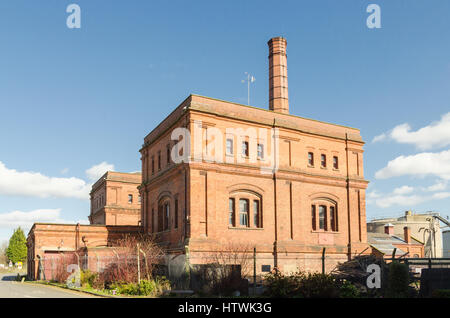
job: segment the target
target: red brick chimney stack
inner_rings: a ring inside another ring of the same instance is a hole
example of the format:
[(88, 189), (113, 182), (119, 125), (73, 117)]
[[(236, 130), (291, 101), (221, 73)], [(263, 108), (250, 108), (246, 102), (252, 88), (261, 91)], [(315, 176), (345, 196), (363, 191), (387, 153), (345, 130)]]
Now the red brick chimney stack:
[(394, 225), (390, 223), (389, 223), (384, 226), (385, 230), (385, 234), (392, 235), (394, 235)]
[(288, 87), (287, 70), (287, 57), (286, 52), (287, 40), (281, 37), (275, 37), (268, 41), (269, 49), (269, 109), (273, 111), (288, 114), (289, 112)]
[(409, 227), (407, 226), (405, 226), (404, 229), (404, 238), (405, 242), (409, 244), (411, 241), (411, 231)]

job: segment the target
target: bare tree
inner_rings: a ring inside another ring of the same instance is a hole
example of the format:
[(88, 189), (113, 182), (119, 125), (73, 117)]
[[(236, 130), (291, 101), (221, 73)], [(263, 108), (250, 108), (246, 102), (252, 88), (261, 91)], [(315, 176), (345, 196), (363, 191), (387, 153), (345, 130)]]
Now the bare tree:
[(5, 264), (7, 261), (6, 251), (8, 246), (8, 242), (7, 241), (3, 241), (0, 246), (0, 264)]

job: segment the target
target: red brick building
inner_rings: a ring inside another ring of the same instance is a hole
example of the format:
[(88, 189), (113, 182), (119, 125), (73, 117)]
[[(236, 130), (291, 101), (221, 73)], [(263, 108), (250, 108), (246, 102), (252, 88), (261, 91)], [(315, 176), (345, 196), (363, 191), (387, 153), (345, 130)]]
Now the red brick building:
[(140, 203), (141, 199), (137, 188), (141, 183), (141, 173), (128, 173), (107, 171), (93, 186), (90, 194), (91, 198), (91, 204), (89, 220), (91, 224), (112, 225), (139, 225), (140, 219)]
[(230, 242), (247, 246), (257, 251), (257, 270), (274, 266), (290, 272), (298, 269), (321, 270), (321, 250), (326, 247), (328, 271), (339, 261), (344, 261), (363, 251), (368, 252), (365, 207), (365, 190), (368, 184), (363, 175), (363, 142), (358, 129), (304, 118), (289, 114), (286, 54), (286, 40), (280, 37), (269, 40), (269, 110), (234, 103), (196, 95), (191, 95), (145, 137), (141, 153), (143, 182), (140, 191), (142, 199), (142, 223), (145, 233), (154, 234), (157, 241), (171, 253), (188, 253), (190, 264), (204, 263), (208, 256)]
[[(90, 225), (65, 225), (35, 224), (28, 235), (29, 257), (29, 278), (37, 278), (38, 257), (54, 251), (74, 250), (108, 246), (119, 235), (141, 231), (150, 235), (170, 254), (184, 254), (189, 264), (201, 264), (207, 262), (210, 256), (224, 249), (228, 243), (244, 246), (249, 254), (256, 248), (258, 273), (276, 267), (287, 272), (301, 270), (317, 271), (321, 269), (322, 250), (326, 247), (326, 271), (332, 270), (336, 264), (362, 252), (370, 253), (367, 239), (365, 205), (365, 192), (368, 182), (364, 179), (363, 164), (363, 142), (358, 129), (304, 118), (289, 114), (286, 50), (286, 39), (280, 37), (269, 40), (269, 110), (191, 94), (166, 118), (144, 138), (144, 143), (141, 149), (142, 175), (135, 174), (107, 173), (92, 187)], [(141, 198), (140, 216), (136, 215), (139, 208), (139, 194)], [(138, 193), (134, 191), (139, 183)]]

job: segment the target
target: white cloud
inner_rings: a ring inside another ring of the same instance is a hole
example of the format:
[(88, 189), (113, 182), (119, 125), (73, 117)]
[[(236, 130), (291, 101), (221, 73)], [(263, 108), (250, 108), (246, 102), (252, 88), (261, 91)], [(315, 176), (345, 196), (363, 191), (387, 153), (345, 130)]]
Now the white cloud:
[(393, 194), (389, 194), (375, 200), (375, 204), (380, 207), (382, 208), (386, 208), (390, 207), (394, 205), (403, 206), (412, 206), (427, 201), (429, 198), (417, 195), (409, 195), (411, 196)]
[(393, 177), (404, 176), (408, 175), (421, 177), (430, 176), (436, 176), (445, 180), (450, 180), (450, 150), (446, 150), (438, 153), (423, 153), (407, 156), (400, 156), (388, 162), (387, 166), (376, 172), (375, 177), (378, 179), (385, 179)]
[(25, 171), (19, 171), (7, 168), (0, 160), (0, 194), (7, 195), (12, 195), (29, 196), (45, 198), (50, 197), (61, 197), (85, 199), (89, 199), (89, 194), (91, 186), (81, 179), (73, 177), (65, 178), (49, 177), (37, 172)]
[[(415, 188), (405, 185), (400, 187), (396, 188), (390, 193), (384, 194), (380, 193), (376, 190), (368, 192), (366, 202), (369, 205), (375, 204), (381, 208), (388, 208), (392, 206), (403, 206), (411, 208), (415, 205), (428, 201), (445, 199), (450, 197), (450, 192), (445, 192), (429, 193), (428, 188), (421, 187)], [(420, 193), (413, 193), (415, 190), (423, 192)]]
[(410, 125), (406, 123), (396, 126), (388, 133), (384, 133), (374, 138), (372, 142), (378, 142), (389, 138), (399, 143), (411, 144), (416, 146), (419, 150), (426, 150), (434, 148), (441, 148), (450, 145), (450, 112), (443, 115), (440, 120), (429, 125), (421, 128), (416, 131), (412, 131)]
[(109, 164), (106, 162), (101, 162), (100, 164), (92, 166), (92, 167), (86, 170), (86, 174), (89, 179), (93, 181), (97, 181), (102, 175), (108, 171), (114, 171), (114, 166), (113, 164)]
[(443, 180), (441, 181), (439, 180), (434, 184), (425, 188), (424, 191), (427, 191), (432, 192), (445, 190), (447, 187), (447, 181)]
[[(34, 223), (38, 222), (49, 223), (77, 223), (77, 222), (65, 220), (60, 217), (61, 209), (38, 209), (27, 212), (21, 211), (15, 211), (4, 213), (0, 213), (0, 228), (16, 228), (20, 226), (24, 231), (28, 231)], [(83, 224), (88, 224), (87, 220), (77, 221)]]
[(450, 196), (450, 192), (440, 192), (433, 194), (433, 198), (438, 199), (442, 199), (449, 198)]
[(388, 136), (384, 133), (380, 135), (374, 137), (372, 141), (373, 143), (385, 140), (387, 137)]
[(411, 193), (415, 190), (413, 189), (415, 188), (405, 185), (404, 186), (397, 188), (394, 189), (393, 193), (397, 195), (403, 195)]

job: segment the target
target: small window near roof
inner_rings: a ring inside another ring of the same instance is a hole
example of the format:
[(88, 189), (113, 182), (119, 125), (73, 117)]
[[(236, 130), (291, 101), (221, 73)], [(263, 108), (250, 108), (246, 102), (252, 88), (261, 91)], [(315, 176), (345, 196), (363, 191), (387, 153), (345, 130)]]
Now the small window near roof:
[(262, 144), (258, 144), (257, 147), (257, 155), (259, 159), (264, 159), (264, 145)]
[(322, 154), (321, 157), (321, 167), (325, 168), (326, 166), (326, 155)]
[(249, 143), (247, 141), (243, 141), (245, 142), (242, 142), (242, 155), (246, 157), (250, 156), (249, 155)]
[(128, 196), (128, 203), (131, 203), (129, 204), (133, 203), (133, 196), (134, 195), (130, 194)]
[(313, 166), (314, 166), (314, 154), (312, 152), (308, 152), (308, 165)]
[(333, 167), (334, 169), (338, 169), (339, 165), (338, 167), (338, 158), (339, 157), (335, 156), (333, 158)]
[(228, 138), (226, 141), (226, 153), (230, 155), (234, 154), (233, 153), (233, 139)]

